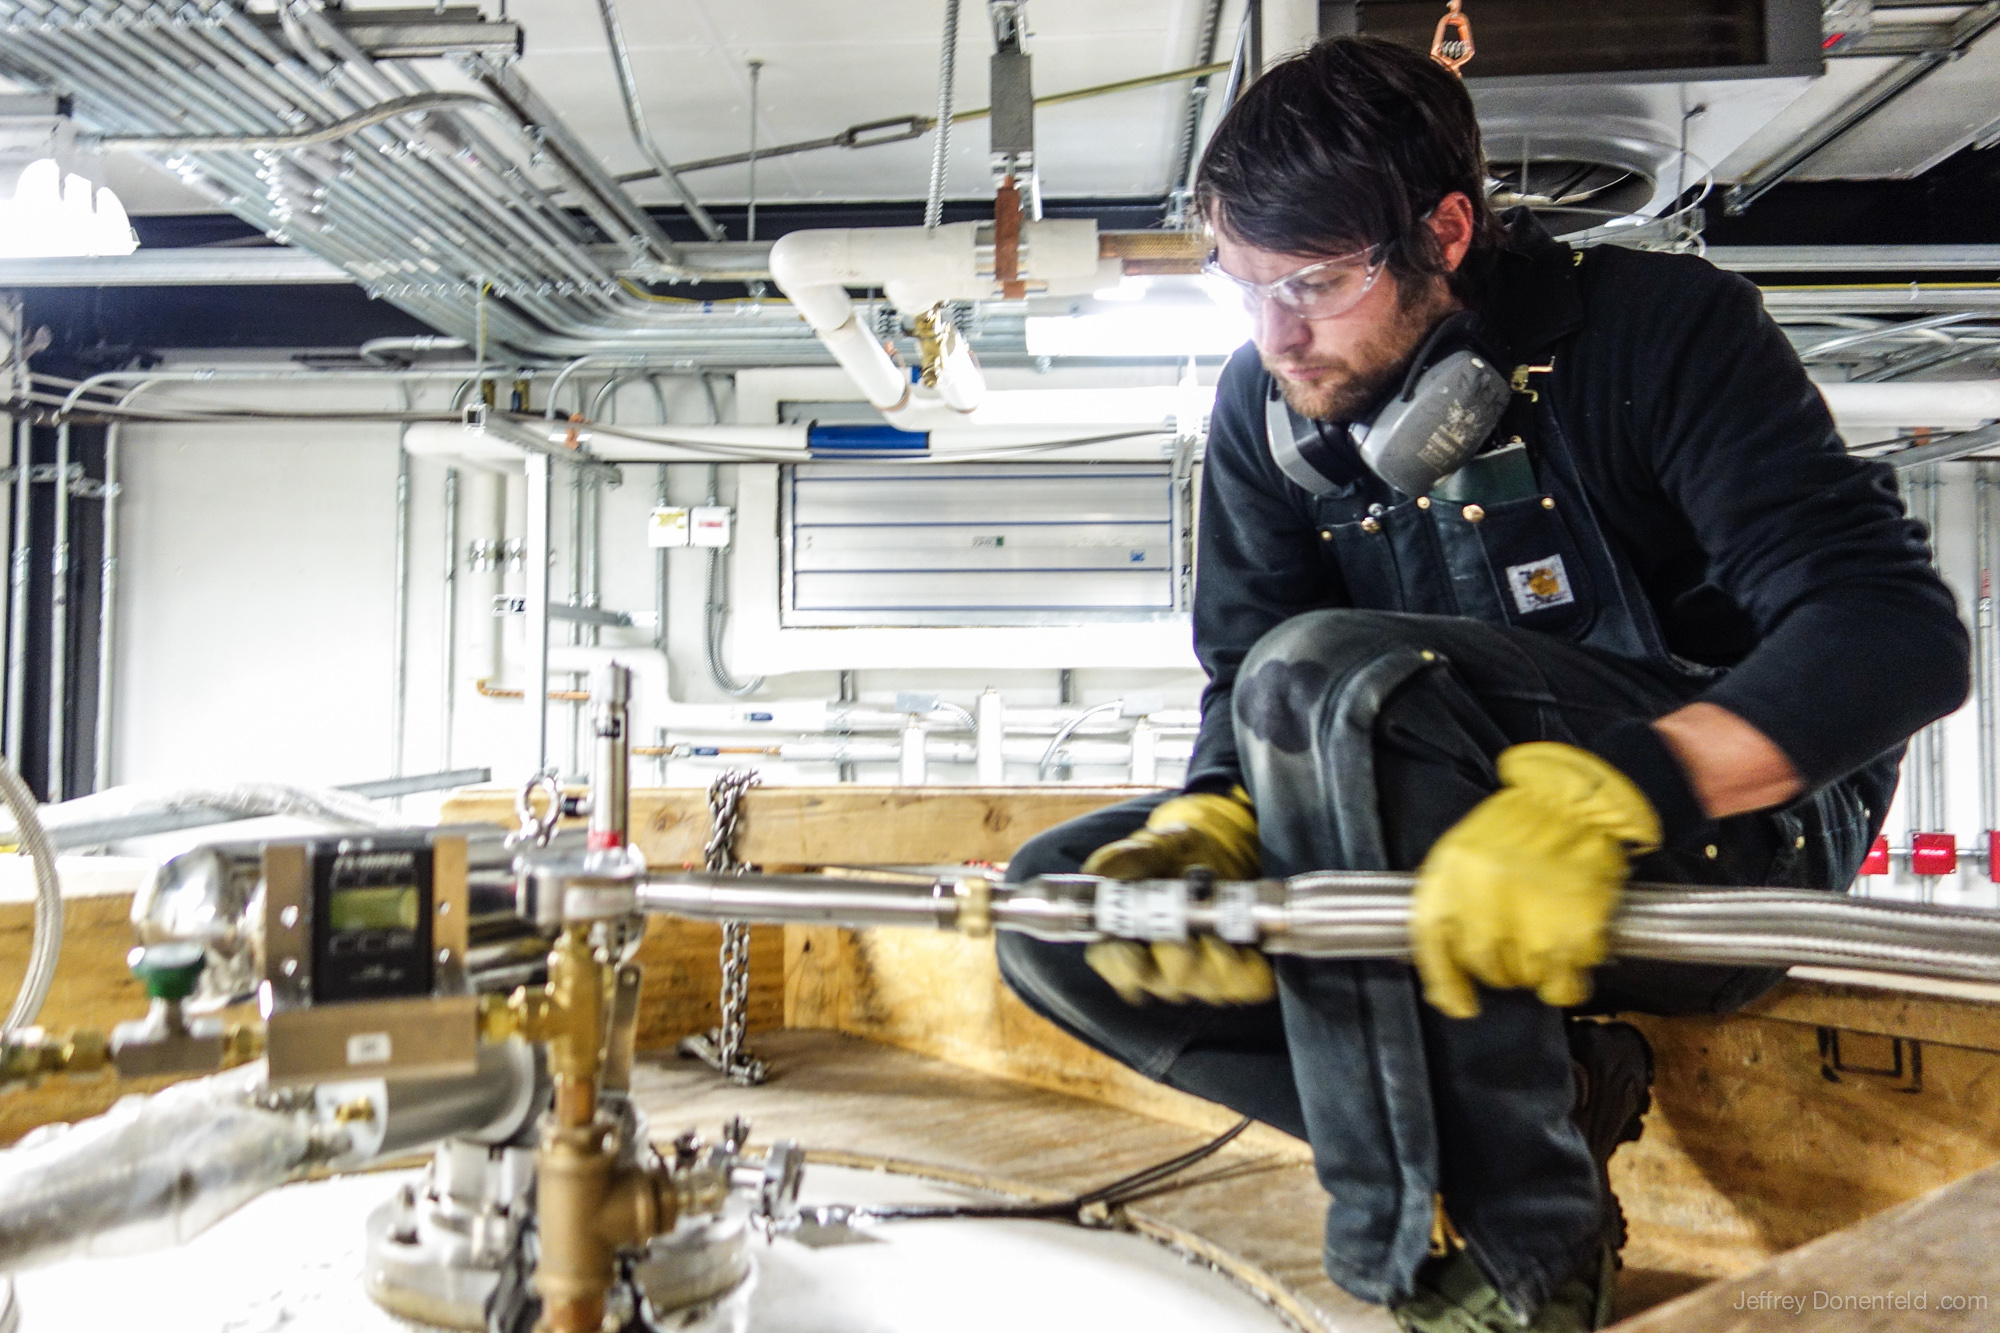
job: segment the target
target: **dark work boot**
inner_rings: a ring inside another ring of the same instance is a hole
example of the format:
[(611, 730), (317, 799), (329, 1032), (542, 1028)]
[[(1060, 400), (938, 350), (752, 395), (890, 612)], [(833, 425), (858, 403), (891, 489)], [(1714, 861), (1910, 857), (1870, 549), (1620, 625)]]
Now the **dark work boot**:
[(1651, 1048), (1641, 1032), (1629, 1023), (1570, 1019), (1566, 1026), (1577, 1092), (1572, 1118), (1582, 1133), (1598, 1167), (1605, 1208), (1603, 1240), (1615, 1256), (1626, 1241), (1626, 1225), (1622, 1209), (1611, 1188), (1607, 1163), (1618, 1147), (1641, 1137), (1643, 1116), (1650, 1108), (1654, 1063)]

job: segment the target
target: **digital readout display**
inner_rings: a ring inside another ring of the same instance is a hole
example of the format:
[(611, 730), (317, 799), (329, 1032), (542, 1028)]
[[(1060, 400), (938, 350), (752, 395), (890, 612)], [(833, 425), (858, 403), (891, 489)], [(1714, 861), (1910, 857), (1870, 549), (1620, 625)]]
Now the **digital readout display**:
[(429, 994), (434, 976), (430, 956), (431, 852), (426, 844), (393, 834), (325, 846), (315, 859), (316, 924), (312, 986), (315, 1002), (321, 1003)]
[(334, 890), (328, 908), (328, 924), (332, 930), (340, 932), (356, 930), (399, 930), (414, 931), (418, 923), (421, 893), (415, 884), (390, 886), (353, 887)]

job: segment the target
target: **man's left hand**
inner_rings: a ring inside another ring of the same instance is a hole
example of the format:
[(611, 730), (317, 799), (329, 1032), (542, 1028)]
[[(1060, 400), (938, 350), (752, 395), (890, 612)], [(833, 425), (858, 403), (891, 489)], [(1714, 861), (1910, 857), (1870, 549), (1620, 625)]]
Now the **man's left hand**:
[(1551, 741), (1510, 746), (1496, 761), (1503, 788), (1480, 803), (1438, 840), (1420, 870), (1410, 919), (1415, 960), (1430, 1004), (1449, 1016), (1469, 1019), (1480, 1011), (1473, 980), (1494, 988), (1534, 988), (1546, 1004), (1579, 1005), (1589, 994), (1588, 971), (1606, 957), (1605, 927), (1628, 877), (1631, 855), (1652, 850), (1661, 843), (1661, 818), (1637, 786), (1619, 770), (1589, 751)]

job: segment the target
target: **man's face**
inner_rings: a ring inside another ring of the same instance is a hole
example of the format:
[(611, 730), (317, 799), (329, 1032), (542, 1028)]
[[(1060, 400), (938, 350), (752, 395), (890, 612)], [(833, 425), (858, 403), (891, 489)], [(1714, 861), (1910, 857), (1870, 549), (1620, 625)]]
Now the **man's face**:
[[(1419, 278), (1406, 283), (1384, 268), (1357, 304), (1330, 318), (1305, 320), (1269, 298), (1253, 316), (1254, 340), (1265, 368), (1272, 374), (1288, 404), (1303, 417), (1333, 421), (1351, 420), (1402, 375), (1406, 366), (1427, 333), (1457, 304), (1441, 278)], [(1236, 278), (1267, 284), (1330, 256), (1266, 252), (1218, 234), (1216, 259), (1223, 270)]]

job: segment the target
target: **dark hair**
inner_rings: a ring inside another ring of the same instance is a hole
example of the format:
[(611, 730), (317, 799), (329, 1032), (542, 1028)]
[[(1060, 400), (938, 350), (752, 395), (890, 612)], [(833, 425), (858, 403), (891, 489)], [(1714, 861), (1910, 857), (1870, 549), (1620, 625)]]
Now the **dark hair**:
[(1425, 218), (1444, 196), (1460, 191), (1472, 202), (1475, 222), (1472, 251), (1449, 282), (1464, 300), (1501, 239), (1501, 226), (1485, 195), (1485, 165), (1473, 103), (1458, 78), (1423, 54), (1373, 37), (1336, 37), (1271, 67), (1245, 91), (1216, 128), (1202, 159), (1195, 184), (1195, 204), (1211, 226), (1239, 242), (1276, 253), (1331, 254), (1383, 245), (1390, 270), (1400, 277), (1443, 275), (1445, 260)]

